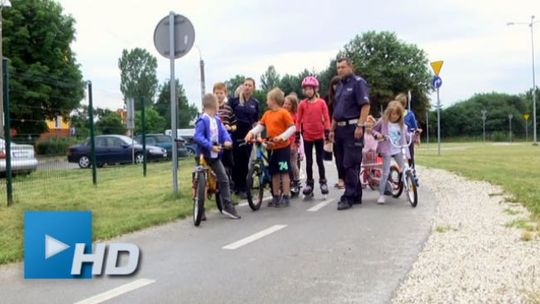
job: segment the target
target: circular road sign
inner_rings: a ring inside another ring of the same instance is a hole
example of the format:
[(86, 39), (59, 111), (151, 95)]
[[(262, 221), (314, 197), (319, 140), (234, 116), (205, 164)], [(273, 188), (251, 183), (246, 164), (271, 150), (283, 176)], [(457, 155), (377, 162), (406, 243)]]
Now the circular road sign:
[[(181, 58), (189, 52), (193, 46), (195, 38), (195, 33), (193, 25), (189, 19), (184, 16), (175, 13), (174, 18), (174, 43), (175, 47), (174, 54), (175, 59)], [(157, 25), (154, 32), (154, 44), (158, 52), (163, 56), (170, 59), (170, 49), (169, 24), (170, 16), (165, 16)]]

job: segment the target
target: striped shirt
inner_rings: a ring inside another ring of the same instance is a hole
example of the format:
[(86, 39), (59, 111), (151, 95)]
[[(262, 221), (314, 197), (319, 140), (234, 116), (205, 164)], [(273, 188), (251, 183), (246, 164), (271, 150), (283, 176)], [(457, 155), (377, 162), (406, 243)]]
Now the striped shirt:
[(236, 125), (237, 121), (236, 122), (236, 117), (232, 109), (227, 100), (222, 104), (224, 105), (219, 106), (218, 114), (224, 126), (228, 126), (231, 127)]

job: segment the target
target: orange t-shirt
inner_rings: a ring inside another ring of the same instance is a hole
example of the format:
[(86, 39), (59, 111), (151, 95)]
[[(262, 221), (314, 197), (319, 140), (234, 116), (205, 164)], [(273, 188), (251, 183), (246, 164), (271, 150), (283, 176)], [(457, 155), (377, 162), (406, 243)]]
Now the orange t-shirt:
[[(259, 123), (266, 128), (267, 136), (271, 138), (277, 137), (287, 130), (290, 127), (294, 125), (293, 119), (288, 111), (282, 108), (275, 111), (271, 110), (267, 110), (262, 117)], [(268, 145), (268, 149), (280, 149), (289, 146), (290, 142), (288, 141), (278, 142), (272, 145)]]

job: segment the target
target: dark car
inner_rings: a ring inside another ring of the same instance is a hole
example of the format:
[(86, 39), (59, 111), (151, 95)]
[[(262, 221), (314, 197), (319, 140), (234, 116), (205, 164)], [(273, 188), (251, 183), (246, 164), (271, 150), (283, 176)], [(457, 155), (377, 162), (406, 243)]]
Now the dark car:
[[(142, 146), (135, 140), (133, 147), (131, 138), (123, 135), (101, 135), (95, 137), (96, 165), (101, 166), (108, 164), (132, 163), (132, 147), (134, 149), (136, 163), (142, 163), (144, 158)], [(90, 140), (88, 139), (83, 143), (69, 147), (68, 152), (68, 161), (72, 163), (77, 163), (82, 168), (87, 168), (91, 165), (90, 156)], [(162, 160), (167, 158), (167, 151), (160, 147), (148, 145), (146, 147), (148, 160)]]
[(179, 140), (184, 142), (185, 147), (187, 151), (188, 156), (194, 156), (196, 152), (197, 148), (197, 145), (194, 140), (194, 136), (192, 135), (181, 135), (183, 136), (178, 136)]
[[(167, 135), (159, 134), (146, 134), (146, 144), (161, 147), (167, 151), (167, 156), (169, 159), (172, 155), (172, 137)], [(183, 140), (179, 140), (176, 142), (177, 148), (177, 152), (179, 157), (184, 157), (188, 155), (188, 151)], [(142, 144), (142, 134), (135, 137), (136, 141)]]

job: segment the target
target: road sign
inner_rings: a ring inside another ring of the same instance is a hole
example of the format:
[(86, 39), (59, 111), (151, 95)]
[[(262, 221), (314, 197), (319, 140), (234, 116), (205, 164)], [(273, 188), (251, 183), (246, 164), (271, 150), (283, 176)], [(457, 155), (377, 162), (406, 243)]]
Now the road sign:
[(432, 84), (433, 88), (438, 89), (442, 86), (442, 79), (438, 76), (434, 76), (432, 80)]
[(430, 63), (433, 70), (435, 74), (436, 75), (438, 76), (443, 65), (444, 61), (435, 61)]
[(528, 120), (529, 116), (530, 116), (529, 113), (524, 113), (523, 116), (524, 119), (527, 120)]
[[(188, 53), (193, 46), (195, 38), (195, 33), (193, 25), (188, 18), (178, 14), (174, 14), (174, 58), (177, 59), (182, 57)], [(170, 40), (169, 21), (170, 17), (166, 16), (157, 25), (154, 32), (154, 44), (157, 50), (160, 54), (170, 60)]]

